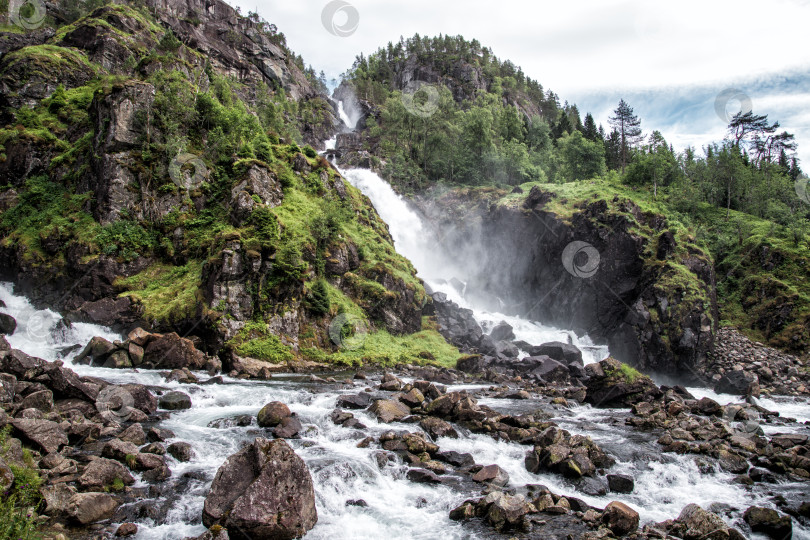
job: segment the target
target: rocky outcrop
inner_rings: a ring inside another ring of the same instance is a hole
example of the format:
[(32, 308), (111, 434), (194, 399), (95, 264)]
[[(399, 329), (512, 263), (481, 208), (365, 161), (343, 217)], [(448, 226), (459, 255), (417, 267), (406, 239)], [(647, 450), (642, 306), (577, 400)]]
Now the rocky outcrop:
[[(643, 213), (633, 202), (619, 200), (584, 203), (565, 219), (547, 210), (546, 205), (556, 195), (543, 192), (535, 186), (519, 207), (493, 202), (491, 193), (473, 191), (452, 191), (434, 199), (424, 198), (416, 202), (440, 234), (443, 249), (453, 258), (467, 261), (471, 257), (480, 262), (470, 269), (466, 288), (499, 297), (507, 306), (492, 308), (589, 334), (594, 339), (607, 342), (614, 357), (641, 369), (664, 372), (687, 378), (703, 362), (712, 347), (716, 309), (713, 264), (695, 245), (678, 246), (680, 255), (666, 254), (654, 264), (644, 263), (656, 237), (670, 229), (665, 217)], [(689, 275), (689, 286), (671, 286), (669, 281), (682, 270)], [(640, 223), (648, 231), (641, 235), (630, 228), (633, 222)]]
[(227, 528), (232, 539), (285, 539), (300, 538), (317, 523), (314, 491), (311, 477), (304, 463), (286, 442), (279, 440), (271, 441), (259, 438), (239, 452), (228, 458), (218, 471), (204, 504), (203, 523), (209, 527), (219, 524)]

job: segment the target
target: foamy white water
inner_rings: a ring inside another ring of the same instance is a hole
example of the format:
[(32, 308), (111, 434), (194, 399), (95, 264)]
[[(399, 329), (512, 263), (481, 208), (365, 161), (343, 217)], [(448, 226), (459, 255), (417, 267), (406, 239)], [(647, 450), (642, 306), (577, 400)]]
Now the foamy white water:
[(573, 332), (545, 325), (515, 316), (487, 310), (473, 303), (447, 281), (464, 273), (459, 265), (475, 263), (471, 261), (449, 261), (438, 249), (439, 243), (434, 234), (423, 222), (421, 218), (405, 199), (396, 193), (388, 183), (374, 172), (366, 169), (348, 169), (340, 171), (350, 182), (369, 198), (380, 216), (387, 223), (397, 251), (413, 263), (419, 276), (434, 290), (447, 294), (448, 298), (464, 308), (472, 309), (475, 320), (487, 331), (500, 321), (505, 321), (512, 326), (517, 340), (522, 340), (533, 345), (537, 345), (551, 341), (560, 341), (576, 345), (583, 353), (583, 358), (586, 363), (596, 362), (610, 356), (607, 346), (597, 345), (586, 335), (578, 336)]

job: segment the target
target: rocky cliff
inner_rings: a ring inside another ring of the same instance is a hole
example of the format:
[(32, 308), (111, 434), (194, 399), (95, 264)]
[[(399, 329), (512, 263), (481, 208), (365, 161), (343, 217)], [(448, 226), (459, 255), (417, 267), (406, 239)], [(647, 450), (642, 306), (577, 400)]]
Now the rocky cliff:
[(72, 320), (88, 320), (128, 331), (136, 326), (202, 336), (209, 352), (235, 351), (267, 361), (282, 361), (296, 357), (301, 349), (333, 351), (340, 340), (329, 335), (329, 322), (338, 313), (348, 312), (368, 320), (369, 328), (399, 334), (420, 331), (424, 291), (410, 263), (395, 253), (388, 230), (367, 199), (344, 181), (338, 172), (312, 149), (334, 131), (335, 113), (317, 84), (304, 70), (273, 25), (254, 17), (246, 19), (220, 0), (149, 0), (105, 5), (71, 22), (60, 4), (49, 5), (51, 25), (30, 33), (0, 33), (0, 120), (0, 257), (3, 279), (16, 282), (19, 290), (44, 305), (69, 312)]
[(491, 306), (521, 316), (589, 334), (594, 339), (608, 344), (614, 357), (645, 370), (665, 373), (685, 379), (696, 379), (697, 365), (704, 361), (712, 345), (716, 322), (715, 278), (710, 258), (695, 244), (681, 225), (619, 196), (605, 196), (611, 192), (608, 186), (600, 186), (600, 196), (555, 193), (555, 185), (524, 186), (511, 192), (483, 188), (455, 190), (417, 201), (439, 232), (442, 248), (464, 260), (480, 261), (469, 270), (467, 289), (481, 291), (504, 304)]

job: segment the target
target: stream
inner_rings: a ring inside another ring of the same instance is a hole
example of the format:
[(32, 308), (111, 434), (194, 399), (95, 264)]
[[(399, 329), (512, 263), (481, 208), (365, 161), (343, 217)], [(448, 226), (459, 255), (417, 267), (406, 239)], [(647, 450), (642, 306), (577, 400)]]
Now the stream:
[[(379, 381), (352, 380), (353, 372), (327, 374), (341, 383), (310, 382), (308, 375), (280, 374), (267, 381), (246, 381), (223, 376), (223, 383), (206, 385), (207, 373), (196, 373), (201, 384), (167, 383), (157, 371), (100, 368), (70, 363), (77, 350), (65, 354), (66, 347), (85, 344), (95, 335), (112, 341), (123, 337), (107, 328), (87, 323), (64, 324), (59, 313), (35, 309), (26, 298), (15, 294), (12, 284), (0, 284), (0, 297), (8, 306), (2, 310), (16, 318), (18, 327), (7, 339), (12, 347), (51, 361), (61, 359), (81, 376), (99, 377), (115, 383), (135, 382), (149, 386), (157, 393), (177, 389), (191, 395), (191, 409), (173, 412), (158, 424), (176, 435), (170, 442), (183, 441), (192, 444), (195, 456), (185, 464), (165, 456), (173, 475), (156, 491), (139, 479), (134, 487), (144, 493), (142, 500), (128, 503), (124, 510), (138, 525), (137, 539), (181, 539), (205, 532), (201, 517), (204, 499), (219, 466), (245, 442), (266, 434), (255, 422), (256, 413), (269, 401), (284, 401), (305, 426), (300, 439), (288, 441), (309, 467), (314, 482), (318, 520), (306, 539), (354, 538), (359, 539), (403, 538), (424, 539), (501, 538), (493, 530), (476, 523), (461, 524), (450, 520), (447, 513), (467, 499), (480, 497), (481, 487), (464, 476), (449, 473), (442, 485), (427, 485), (406, 480), (408, 466), (399, 462), (380, 468), (374, 448), (357, 448), (357, 443), (368, 435), (376, 438), (388, 430), (420, 430), (416, 424), (383, 424), (367, 411), (352, 411), (367, 428), (360, 430), (335, 425), (329, 417), (340, 394), (357, 393)], [(693, 455), (662, 454), (655, 435), (624, 426), (627, 409), (595, 409), (588, 406), (554, 407), (542, 396), (527, 400), (500, 399), (487, 395), (488, 384), (463, 386), (470, 392), (479, 395), (479, 403), (510, 414), (543, 410), (568, 431), (588, 435), (618, 461), (610, 472), (630, 474), (635, 480), (635, 492), (625, 495), (588, 496), (558, 474), (530, 474), (523, 462), (528, 447), (459, 429), (459, 439), (442, 438), (436, 441), (443, 451), (469, 452), (481, 466), (496, 463), (510, 474), (510, 487), (541, 483), (556, 493), (574, 495), (599, 508), (618, 498), (640, 512), (641, 523), (675, 518), (686, 504), (696, 503), (706, 508), (719, 501), (735, 508), (726, 518), (732, 524), (750, 504), (774, 507), (771, 499), (776, 493), (795, 498), (806, 492), (807, 484), (756, 484), (753, 488), (732, 482), (734, 475), (723, 473), (701, 474)], [(460, 269), (437, 253), (430, 234), (415, 211), (381, 178), (369, 170), (353, 169), (340, 171), (356, 187), (368, 196), (389, 227), (398, 251), (409, 258), (428, 285), (472, 312), (486, 332), (502, 320), (513, 326), (516, 338), (535, 345), (555, 340), (569, 342), (581, 348), (586, 364), (608, 357), (608, 347), (591, 342), (590, 337), (477, 307), (450, 281)], [(763, 425), (766, 434), (789, 431), (807, 433), (810, 409), (807, 401), (776, 397), (760, 401), (763, 406), (799, 420), (785, 425)], [(695, 388), (689, 390), (698, 397), (709, 396), (723, 404), (735, 401), (735, 397)], [(794, 521), (794, 538), (810, 538), (810, 532)], [(238, 426), (235, 418), (250, 415), (251, 425)], [(361, 498), (368, 506), (346, 504)]]

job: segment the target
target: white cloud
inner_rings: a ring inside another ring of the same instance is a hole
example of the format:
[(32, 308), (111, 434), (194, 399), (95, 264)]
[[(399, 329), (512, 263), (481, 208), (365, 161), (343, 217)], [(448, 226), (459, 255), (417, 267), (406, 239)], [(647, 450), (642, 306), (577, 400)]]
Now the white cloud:
[[(798, 134), (800, 145), (810, 150), (810, 127), (807, 121), (807, 101), (783, 90), (790, 73), (810, 74), (810, 47), (806, 47), (806, 25), (810, 18), (810, 3), (806, 0), (774, 0), (766, 4), (753, 0), (685, 0), (667, 3), (644, 0), (571, 0), (553, 3), (521, 0), (484, 1), (390, 0), (349, 0), (361, 17), (356, 32), (347, 37), (332, 36), (321, 23), (321, 12), (327, 0), (231, 0), (245, 12), (255, 10), (285, 33), (289, 46), (317, 70), (324, 70), (330, 79), (349, 69), (358, 53), (368, 54), (389, 42), (414, 35), (460, 34), (492, 48), (498, 57), (514, 61), (528, 75), (566, 99), (604, 119), (620, 96), (646, 96), (635, 107), (649, 129), (660, 129), (672, 140), (695, 134), (695, 146), (705, 135), (724, 134), (712, 109), (717, 92), (745, 81), (768, 91), (753, 97), (756, 107)], [(683, 126), (683, 131), (668, 132), (667, 127)], [(805, 153), (804, 164), (810, 168), (810, 153)], [(701, 100), (695, 100), (694, 88), (700, 88)]]

